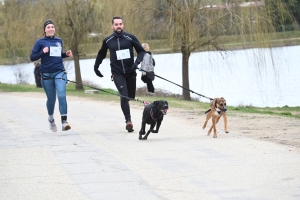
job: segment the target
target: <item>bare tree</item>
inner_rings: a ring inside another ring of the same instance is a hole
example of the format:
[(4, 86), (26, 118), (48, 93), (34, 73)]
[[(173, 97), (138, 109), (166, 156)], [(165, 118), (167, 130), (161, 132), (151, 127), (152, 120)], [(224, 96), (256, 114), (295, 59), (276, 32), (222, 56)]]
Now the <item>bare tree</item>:
[[(180, 51), (182, 54), (182, 84), (184, 88), (189, 88), (189, 59), (192, 52), (208, 50), (226, 50), (222, 46), (222, 40), (223, 36), (234, 35), (248, 42), (248, 46), (255, 43), (255, 47), (263, 47), (270, 46), (270, 34), (275, 32), (274, 24), (272, 22), (272, 16), (269, 11), (278, 11), (278, 15), (284, 14), (288, 14), (282, 2), (275, 0), (269, 0), (277, 3), (272, 4), (272, 8), (266, 7), (263, 3), (263, 1), (247, 2), (243, 0), (224, 0), (222, 4), (214, 5), (212, 1), (200, 0), (163, 0), (155, 1), (156, 5), (152, 8), (153, 21), (163, 20), (164, 33), (163, 36), (169, 39), (173, 51)], [(141, 7), (144, 12), (152, 9), (144, 0), (135, 1), (136, 7)], [(189, 100), (191, 99), (189, 90), (182, 89), (184, 99)]]
[[(1, 33), (4, 37), (1, 40), (0, 46), (6, 51), (5, 56), (14, 59), (20, 57), (28, 57), (30, 53), (35, 40), (42, 36), (43, 30), (43, 22), (48, 19), (52, 19), (55, 23), (57, 36), (62, 38), (64, 43), (64, 49), (71, 49), (73, 53), (74, 64), (75, 68), (76, 89), (83, 89), (82, 82), (79, 59), (84, 53), (86, 46), (85, 44), (93, 45), (89, 33), (94, 32), (105, 35), (111, 32), (111, 24), (110, 22), (113, 16), (118, 15), (123, 16), (129, 9), (131, 5), (128, 3), (120, 4), (120, 2), (115, 0), (87, 0), (83, 1), (79, 0), (55, 0), (51, 1), (43, 0), (28, 1), (10, 0), (5, 2), (5, 6), (0, 8), (4, 10), (0, 19), (3, 25)], [(85, 66), (92, 70), (94, 66)]]
[[(99, 13), (102, 10), (95, 9), (97, 5), (97, 0), (88, 0), (84, 1), (78, 0), (59, 0), (55, 1), (50, 2), (52, 10), (48, 12), (47, 17), (55, 20), (55, 24), (58, 30), (57, 31), (59, 35), (63, 40), (65, 45), (72, 50), (74, 62), (75, 69), (75, 73), (76, 89), (81, 91), (83, 88), (80, 67), (80, 59), (81, 49), (80, 44), (88, 43), (88, 34), (92, 32), (95, 26), (99, 26)], [(45, 1), (43, 5), (47, 9), (49, 6), (49, 1)]]
[[(1, 46), (6, 49), (5, 58), (13, 59), (13, 63), (17, 62), (19, 58), (25, 58), (29, 53), (33, 44), (39, 34), (36, 33), (42, 33), (42, 26), (38, 27), (36, 25), (40, 19), (37, 17), (33, 17), (33, 12), (35, 16), (39, 16), (40, 12), (39, 9), (34, 9), (33, 7), (34, 5), (27, 1), (21, 3), (20, 1), (16, 0), (11, 0), (9, 1), (5, 1), (5, 5), (2, 7), (3, 11), (2, 16), (5, 20), (1, 23), (3, 24), (1, 33), (3, 34), (2, 42)], [(40, 28), (40, 31), (38, 32), (37, 31), (38, 28)]]
[[(140, 39), (169, 39), (168, 45), (175, 52), (180, 51), (182, 55), (182, 84), (184, 88), (189, 88), (189, 59), (192, 52), (208, 50), (225, 50), (222, 44), (224, 37), (233, 36), (247, 43), (246, 48), (253, 47), (270, 47), (270, 35), (276, 31), (275, 27), (285, 22), (290, 15), (282, 1), (275, 0), (255, 1), (253, 6), (243, 6), (254, 3), (244, 0), (220, 0), (216, 1), (206, 0), (155, 0), (151, 1), (139, 0), (129, 0), (125, 1), (113, 0), (57, 0), (49, 1), (45, 0), (27, 1), (10, 0), (5, 2), (3, 29), (4, 40), (8, 55), (12, 58), (28, 54), (28, 50), (37, 38), (37, 33), (42, 33), (42, 24), (47, 18), (54, 19), (58, 34), (63, 40), (66, 48), (70, 48), (73, 52), (74, 58), (76, 83), (76, 89), (82, 89), (82, 82), (79, 61), (83, 44), (91, 44), (87, 35), (91, 32), (100, 32), (105, 36), (111, 32), (111, 20), (114, 15), (122, 16), (125, 23), (125, 30), (134, 34)], [(183, 95), (186, 100), (191, 100), (189, 91), (183, 89)], [(214, 6), (215, 2), (220, 3)]]
[[(207, 47), (205, 48), (213, 47), (218, 50), (220, 50), (217, 38), (225, 34), (229, 30), (233, 28), (234, 7), (227, 4), (223, 7), (216, 7), (211, 5), (203, 4), (203, 1), (199, 0), (195, 1), (191, 0), (167, 0), (168, 8), (166, 11), (166, 15), (169, 20), (168, 25), (171, 35), (170, 39), (172, 40), (173, 47), (175, 50), (179, 48), (182, 54), (182, 84), (184, 88), (189, 88), (189, 60), (191, 53), (202, 47)], [(182, 92), (184, 99), (191, 100), (190, 93), (188, 90), (183, 89)]]

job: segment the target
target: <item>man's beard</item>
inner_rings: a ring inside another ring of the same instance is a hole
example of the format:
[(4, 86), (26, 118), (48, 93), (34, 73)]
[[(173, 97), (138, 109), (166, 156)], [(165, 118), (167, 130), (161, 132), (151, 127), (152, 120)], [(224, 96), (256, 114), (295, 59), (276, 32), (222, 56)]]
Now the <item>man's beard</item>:
[(121, 29), (116, 29), (115, 32), (119, 34), (122, 33), (123, 30)]

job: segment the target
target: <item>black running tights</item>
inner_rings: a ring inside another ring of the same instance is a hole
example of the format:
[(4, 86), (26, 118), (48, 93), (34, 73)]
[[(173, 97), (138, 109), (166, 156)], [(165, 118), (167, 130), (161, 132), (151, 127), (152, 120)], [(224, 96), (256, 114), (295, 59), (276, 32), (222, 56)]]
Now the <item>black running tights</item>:
[[(136, 85), (136, 74), (128, 77), (121, 75), (114, 76), (114, 82), (120, 94), (120, 95), (135, 99)], [(129, 100), (126, 98), (120, 97), (120, 102), (122, 111), (124, 115), (126, 121), (131, 118)]]

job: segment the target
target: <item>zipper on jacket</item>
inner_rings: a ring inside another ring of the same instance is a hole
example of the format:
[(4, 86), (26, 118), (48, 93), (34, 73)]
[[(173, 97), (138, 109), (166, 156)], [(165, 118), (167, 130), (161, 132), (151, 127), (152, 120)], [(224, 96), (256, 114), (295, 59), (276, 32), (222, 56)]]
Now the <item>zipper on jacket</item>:
[[(123, 62), (123, 60), (121, 60), (121, 62), (124, 74), (125, 74), (125, 70)], [(118, 49), (121, 50), (120, 47), (119, 37), (117, 38), (118, 44)]]

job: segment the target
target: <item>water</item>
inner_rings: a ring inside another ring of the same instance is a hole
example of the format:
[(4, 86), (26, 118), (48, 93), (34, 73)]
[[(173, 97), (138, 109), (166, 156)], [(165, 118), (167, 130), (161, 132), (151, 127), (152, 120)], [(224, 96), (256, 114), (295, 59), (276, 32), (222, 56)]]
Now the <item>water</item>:
[[(227, 101), (227, 105), (237, 106), (241, 105), (246, 106), (267, 107), (300, 106), (300, 102), (298, 101), (300, 85), (300, 70), (299, 66), (300, 60), (298, 53), (300, 50), (300, 46), (275, 48), (271, 51), (268, 49), (254, 49), (234, 51), (230, 51), (226, 53), (210, 52), (192, 53), (189, 63), (190, 89), (195, 92), (202, 95), (213, 98), (218, 97), (224, 97)], [(166, 54), (154, 55), (156, 63), (155, 72), (156, 74), (177, 84), (182, 85), (182, 77), (181, 60), (182, 56), (179, 52), (172, 54)], [(82, 79), (91, 81), (103, 88), (110, 88), (115, 89), (114, 83), (110, 79), (110, 72), (109, 59), (105, 59), (99, 69), (105, 77), (99, 78), (94, 74), (93, 67), (95, 59), (80, 60)], [(34, 81), (33, 71), (34, 67), (33, 63), (5, 66), (0, 66), (0, 82), (5, 83), (16, 83), (14, 72), (18, 67), (28, 74), (30, 84), (35, 84)], [(166, 90), (178, 94), (182, 94), (182, 88), (156, 77), (154, 81), (154, 87)], [(74, 80), (75, 78), (73, 61), (67, 61), (65, 65), (67, 69), (69, 80)], [(138, 72), (137, 87), (145, 86), (140, 77), (141, 72)], [(209, 102), (209, 100), (192, 93), (191, 96), (198, 98), (202, 101)]]

